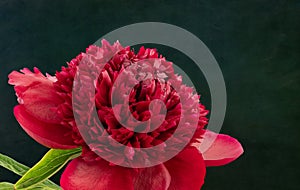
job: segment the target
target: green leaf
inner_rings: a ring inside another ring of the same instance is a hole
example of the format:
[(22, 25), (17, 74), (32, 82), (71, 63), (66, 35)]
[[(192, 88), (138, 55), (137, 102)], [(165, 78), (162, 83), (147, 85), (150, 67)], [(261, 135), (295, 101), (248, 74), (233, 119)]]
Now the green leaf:
[[(29, 167), (18, 162), (7, 156), (0, 153), (0, 166), (1, 166), (11, 171), (20, 176), (22, 176), (30, 169)], [(56, 187), (56, 189), (60, 189), (60, 187), (51, 181), (49, 180), (47, 180), (42, 183), (44, 186), (44, 187), (48, 186), (53, 188)], [(1, 182), (3, 183), (0, 183), (0, 190), (1, 190), (2, 186), (6, 185), (6, 186), (10, 183), (5, 182)]]
[(23, 176), (18, 182), (14, 185), (15, 189), (26, 189), (33, 186), (34, 185), (40, 183), (49, 178), (62, 168), (68, 161), (77, 157), (81, 154), (81, 148), (75, 148), (77, 149), (66, 150), (52, 149), (47, 152), (42, 159)]
[(13, 184), (6, 182), (0, 182), (0, 190), (14, 190), (14, 188)]
[[(37, 184), (39, 185), (35, 185), (25, 190), (60, 190), (62, 189), (58, 186), (52, 186), (54, 185), (47, 186), (43, 184)], [(14, 190), (14, 185), (12, 183), (6, 182), (0, 182), (0, 190)]]
[(40, 184), (34, 185), (28, 188), (22, 189), (19, 190), (63, 190), (58, 186), (50, 186), (52, 185), (48, 186), (45, 185), (41, 183)]
[(22, 164), (21, 164), (9, 157), (0, 153), (0, 166), (1, 166), (15, 173), (16, 174), (21, 176), (25, 174), (30, 168)]

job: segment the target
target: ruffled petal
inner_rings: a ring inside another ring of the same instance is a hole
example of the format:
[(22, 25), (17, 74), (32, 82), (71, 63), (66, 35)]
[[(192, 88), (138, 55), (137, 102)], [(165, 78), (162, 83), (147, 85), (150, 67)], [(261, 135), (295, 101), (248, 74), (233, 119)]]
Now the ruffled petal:
[(63, 103), (64, 101), (56, 92), (53, 85), (53, 81), (55, 81), (55, 77), (49, 75), (45, 76), (35, 67), (33, 72), (26, 68), (20, 71), (23, 73), (21, 73), (14, 71), (9, 75), (9, 84), (15, 85), (15, 90), (18, 97), (18, 102), (23, 105), (28, 113), (40, 120), (50, 123), (60, 123), (60, 119), (56, 111), (57, 106)]
[(34, 68), (34, 72), (32, 72), (27, 68), (25, 68), (20, 71), (22, 72), (13, 71), (10, 73), (8, 77), (9, 79), (8, 83), (15, 86), (29, 86), (33, 84), (34, 83), (48, 83), (50, 84), (57, 80), (53, 77), (49, 75), (45, 76), (36, 68)]
[(50, 148), (64, 149), (68, 149), (75, 148), (78, 146), (74, 144), (73, 140), (69, 134), (69, 129), (57, 124), (52, 124), (40, 121), (31, 115), (27, 112), (23, 105), (19, 105), (14, 108), (14, 114), (17, 120), (22, 127), (29, 136), (30, 136), (38, 142), (43, 145)]
[[(224, 134), (218, 134), (208, 130), (206, 130), (202, 141), (199, 147), (198, 147), (204, 158), (206, 166), (219, 166), (227, 164), (233, 161), (239, 157), (243, 152), (243, 150), (242, 146), (236, 139)], [(208, 149), (207, 145), (210, 145)]]
[(205, 164), (201, 155), (197, 149), (193, 147), (189, 147), (184, 150), (175, 157), (168, 161), (164, 164), (168, 170), (171, 176), (171, 182), (170, 186), (167, 190), (199, 190), (202, 186), (204, 184), (204, 180), (206, 172)]
[(70, 162), (63, 173), (61, 177), (60, 183), (61, 187), (65, 190), (123, 190), (121, 189), (128, 190), (134, 190), (133, 185), (132, 173), (132, 169), (118, 166), (110, 166), (108, 162), (104, 160), (101, 160), (89, 162), (84, 161), (82, 158), (76, 158)]

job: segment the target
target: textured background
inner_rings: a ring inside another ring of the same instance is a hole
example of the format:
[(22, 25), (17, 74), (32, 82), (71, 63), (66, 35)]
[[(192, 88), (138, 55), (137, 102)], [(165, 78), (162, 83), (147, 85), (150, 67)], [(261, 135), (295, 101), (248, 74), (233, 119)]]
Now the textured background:
[[(226, 166), (215, 168), (208, 168), (206, 183), (203, 189), (226, 189), (230, 190), (251, 189), (299, 189), (300, 183), (298, 178), (300, 174), (299, 165), (300, 156), (299, 101), (300, 68), (299, 43), (300, 3), (292, 0), (269, 1), (265, 0), (223, 1), (219, 0), (207, 1), (199, 1), (185, 0), (184, 4), (173, 0), (169, 1), (158, 0), (146, 1), (88, 1), (82, 2), (64, 1), (0, 0), (0, 7), (0, 86), (1, 90), (0, 97), (0, 152), (6, 154), (27, 165), (32, 166), (47, 150), (26, 135), (15, 120), (12, 113), (13, 107), (16, 103), (13, 88), (7, 84), (7, 75), (13, 70), (18, 70), (24, 67), (38, 67), (44, 72), (53, 73), (104, 34), (119, 27), (132, 23), (150, 21), (165, 22), (185, 28), (199, 37), (208, 47), (215, 56), (223, 72), (228, 92), (228, 106), (224, 125), (221, 132), (229, 134), (239, 139), (244, 146), (245, 154), (235, 162)], [(202, 72), (193, 70), (193, 66), (187, 66), (187, 72), (196, 83), (198, 90), (202, 95), (203, 102), (209, 106), (210, 99), (206, 83), (203, 77), (197, 78)], [(190, 60), (173, 49), (149, 44), (149, 47), (156, 47), (170, 60), (177, 64), (193, 65)], [(0, 181), (7, 181), (14, 182), (19, 178), (4, 169), (0, 169)], [(53, 179), (58, 182), (60, 176), (56, 175)]]

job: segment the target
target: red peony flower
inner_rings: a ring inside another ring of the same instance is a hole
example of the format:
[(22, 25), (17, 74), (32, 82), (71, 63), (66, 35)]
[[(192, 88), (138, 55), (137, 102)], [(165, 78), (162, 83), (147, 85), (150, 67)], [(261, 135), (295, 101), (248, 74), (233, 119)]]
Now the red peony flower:
[[(117, 42), (112, 45), (103, 40), (102, 47), (91, 46), (83, 53), (79, 55), (53, 76), (48, 75), (44, 76), (36, 67), (32, 73), (29, 69), (24, 69), (19, 72), (13, 71), (9, 76), (9, 84), (14, 85), (19, 104), (14, 109), (14, 115), (24, 130), (36, 141), (49, 148), (66, 149), (82, 147), (83, 151), (81, 157), (75, 159), (70, 162), (61, 177), (61, 185), (63, 189), (79, 189), (118, 190), (123, 189), (134, 190), (138, 189), (149, 190), (199, 190), (203, 184), (207, 166), (217, 166), (226, 164), (236, 159), (244, 152), (238, 141), (230, 136), (214, 133), (204, 129), (208, 121), (206, 117), (208, 112), (199, 101), (199, 97), (193, 89), (182, 84), (181, 77), (175, 74), (171, 63), (157, 53), (156, 49), (146, 49), (142, 47), (136, 55), (129, 47), (124, 48)], [(132, 168), (120, 166), (126, 163), (144, 162), (151, 158), (164, 159), (161, 153), (174, 149), (187, 140), (183, 150), (173, 158), (155, 166), (140, 168)], [(135, 150), (155, 146), (162, 145), (161, 152), (140, 152)], [(207, 151), (201, 152), (199, 144), (204, 141), (213, 143)], [(116, 151), (107, 148), (107, 146), (117, 149), (111, 138), (127, 147)], [(87, 84), (92, 84), (95, 89), (92, 94), (84, 89)], [(94, 111), (101, 122), (101, 127), (92, 114)], [(181, 129), (178, 126), (182, 119), (182, 115), (186, 115)], [(172, 137), (176, 140), (171, 143), (166, 141)], [(107, 161), (110, 157), (118, 158), (111, 162)], [(192, 130), (192, 123), (196, 123), (196, 129)], [(80, 81), (76, 81), (75, 77), (79, 75)], [(174, 132), (180, 129), (179, 134)], [(127, 97), (128, 102), (124, 101)]]

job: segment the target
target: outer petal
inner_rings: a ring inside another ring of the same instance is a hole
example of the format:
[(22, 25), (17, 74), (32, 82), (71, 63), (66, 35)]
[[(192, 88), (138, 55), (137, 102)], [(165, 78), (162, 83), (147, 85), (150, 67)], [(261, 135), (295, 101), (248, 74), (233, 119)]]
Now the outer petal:
[(58, 106), (64, 102), (57, 93), (53, 90), (53, 86), (49, 87), (44, 85), (38, 85), (33, 87), (32, 87), (24, 93), (22, 99), (22, 103), (26, 109), (26, 111), (36, 118), (43, 121), (51, 123), (60, 123), (61, 119), (57, 113), (56, 110)]
[(132, 173), (131, 169), (118, 166), (110, 166), (108, 162), (104, 160), (89, 162), (84, 161), (82, 158), (76, 158), (70, 162), (61, 177), (60, 183), (62, 188), (65, 190), (123, 190), (121, 189), (128, 190), (134, 190), (133, 186), (132, 177)]
[(167, 168), (171, 176), (171, 182), (170, 186), (167, 190), (199, 190), (202, 186), (204, 183), (204, 179), (206, 172), (205, 164), (201, 155), (197, 149), (193, 147), (189, 147), (184, 150), (175, 157), (165, 163), (165, 165)]
[(169, 184), (170, 186), (171, 179), (170, 175), (168, 171), (165, 166), (161, 164), (153, 167), (141, 169), (140, 170), (137, 176), (135, 177), (134, 182), (134, 189), (137, 190), (168, 190)]
[(49, 83), (49, 84), (55, 81), (56, 79), (53, 77), (49, 76), (45, 77), (37, 68), (34, 68), (34, 72), (32, 72), (27, 68), (25, 68), (21, 70), (21, 73), (16, 71), (11, 72), (8, 77), (9, 79), (8, 83), (12, 85), (19, 86), (29, 86), (34, 83)]
[(34, 73), (28, 69), (24, 69), (20, 71), (23, 73), (21, 73), (14, 71), (9, 75), (9, 84), (15, 85), (15, 90), (18, 97), (18, 102), (26, 107), (26, 111), (38, 119), (47, 122), (55, 123), (59, 123), (60, 119), (58, 115), (54, 110), (58, 105), (64, 102), (64, 101), (56, 92), (53, 85), (55, 78), (48, 75), (44, 76), (37, 68), (34, 68)]
[(170, 177), (168, 172), (166, 168), (162, 165), (155, 166), (150, 168), (136, 169), (127, 168), (119, 166), (111, 166), (108, 162), (104, 160), (100, 160), (88, 162), (81, 158), (77, 158), (72, 161), (68, 165), (61, 177), (60, 184), (64, 190), (167, 190), (170, 183)]
[[(227, 164), (233, 161), (239, 157), (243, 152), (243, 149), (241, 145), (236, 139), (224, 134), (218, 134), (208, 130), (206, 130), (202, 141), (199, 147), (198, 147), (201, 153), (202, 152), (205, 162), (206, 166), (218, 166)], [(210, 145), (208, 149), (207, 145)]]
[(38, 142), (43, 145), (51, 148), (66, 149), (78, 147), (73, 143), (73, 140), (70, 135), (66, 135), (69, 133), (69, 129), (57, 124), (52, 124), (40, 121), (31, 115), (27, 112), (23, 105), (19, 105), (14, 108), (14, 114), (17, 120), (22, 127), (26, 132), (29, 135)]

